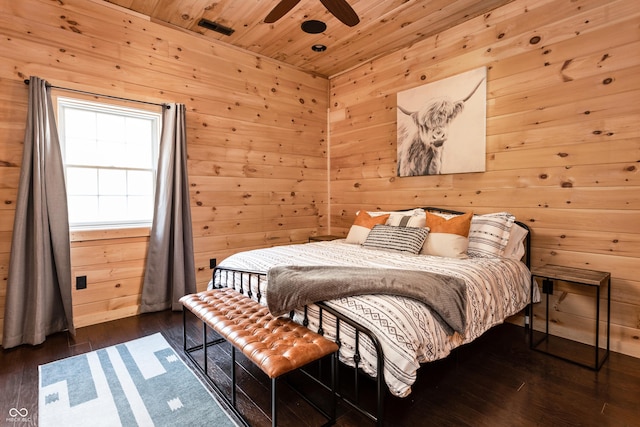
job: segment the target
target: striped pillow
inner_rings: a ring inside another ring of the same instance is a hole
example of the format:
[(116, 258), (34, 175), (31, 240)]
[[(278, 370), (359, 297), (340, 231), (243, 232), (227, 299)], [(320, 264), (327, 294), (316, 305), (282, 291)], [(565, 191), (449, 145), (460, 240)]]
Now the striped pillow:
[(426, 226), (426, 217), (424, 213), (421, 215), (397, 215), (391, 214), (385, 225), (395, 226), (406, 227), (420, 227), (422, 228)]
[(514, 216), (506, 212), (500, 212), (491, 214), (477, 215), (472, 218), (469, 234), (469, 243), (467, 253), (472, 256), (481, 257), (490, 257), (503, 256), (510, 237), (511, 230), (515, 220)]
[(418, 254), (428, 234), (428, 229), (415, 227), (402, 227), (382, 225), (375, 225), (362, 245), (371, 248)]

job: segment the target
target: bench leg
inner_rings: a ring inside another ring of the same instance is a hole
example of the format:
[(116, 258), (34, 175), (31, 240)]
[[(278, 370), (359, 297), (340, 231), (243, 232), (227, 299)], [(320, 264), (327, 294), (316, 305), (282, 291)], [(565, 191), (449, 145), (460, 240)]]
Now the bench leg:
[(329, 421), (332, 426), (336, 420), (337, 393), (336, 387), (337, 383), (337, 372), (338, 351), (335, 351), (331, 357), (331, 413), (330, 411), (331, 418)]
[(234, 346), (231, 346), (231, 399), (231, 403), (234, 408), (236, 405), (236, 372), (235, 368), (236, 362), (236, 355), (235, 351), (236, 351)]
[(187, 341), (186, 322), (187, 311), (183, 306), (182, 312), (183, 316), (183, 350), (186, 354), (187, 352)]
[(203, 342), (204, 362), (203, 364), (204, 368), (204, 372), (207, 377), (208, 375), (208, 364), (207, 347), (208, 349), (207, 342), (207, 326), (205, 322), (203, 320), (202, 324), (203, 330)]
[(272, 378), (271, 381), (271, 401), (272, 423), (272, 427), (276, 427), (277, 425), (277, 378)]

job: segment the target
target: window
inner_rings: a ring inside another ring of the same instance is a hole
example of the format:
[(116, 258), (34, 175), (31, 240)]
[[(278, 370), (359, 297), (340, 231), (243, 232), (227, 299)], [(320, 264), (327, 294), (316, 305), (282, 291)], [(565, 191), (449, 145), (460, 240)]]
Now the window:
[(58, 116), (60, 139), (65, 170), (70, 228), (106, 228), (140, 226), (150, 226), (153, 218), (156, 168), (161, 118), (161, 113), (63, 98), (58, 98)]

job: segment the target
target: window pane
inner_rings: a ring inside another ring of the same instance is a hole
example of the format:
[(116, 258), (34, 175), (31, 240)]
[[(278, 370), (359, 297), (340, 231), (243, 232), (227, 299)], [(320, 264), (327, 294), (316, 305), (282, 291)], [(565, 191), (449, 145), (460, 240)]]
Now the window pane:
[(150, 171), (128, 171), (127, 190), (127, 194), (132, 195), (149, 196), (153, 196), (153, 173)]
[(126, 124), (126, 132), (125, 141), (129, 144), (136, 144), (146, 146), (150, 145), (148, 143), (151, 139), (153, 131), (152, 124), (149, 120), (137, 118), (127, 117), (125, 122)]
[(98, 143), (97, 151), (99, 156), (99, 165), (107, 167), (122, 167), (126, 166), (126, 155), (122, 154), (126, 152), (126, 146), (124, 143), (114, 142), (109, 142), (101, 140)]
[(91, 111), (82, 110), (73, 108), (66, 108), (64, 114), (65, 125), (64, 130), (67, 138), (79, 138), (91, 140), (96, 140), (96, 113)]
[(70, 224), (81, 223), (94, 222), (98, 216), (98, 196), (68, 196), (68, 202), (69, 220)]
[(126, 171), (124, 170), (101, 169), (99, 172), (99, 182), (98, 195), (126, 195), (127, 193)]
[(153, 217), (154, 200), (152, 196), (129, 196), (128, 201), (128, 215), (131, 220), (146, 220), (151, 221)]
[(74, 168), (70, 167), (67, 168), (66, 187), (68, 195), (96, 195), (98, 188), (98, 173), (97, 169), (87, 168)]
[(121, 157), (127, 167), (138, 168), (153, 168), (152, 160), (153, 154), (151, 144), (144, 145), (140, 144), (127, 144), (125, 150), (126, 154)]
[(102, 221), (125, 221), (127, 213), (127, 200), (126, 196), (99, 196), (99, 216)]
[(125, 133), (125, 118), (123, 115), (103, 114), (97, 114), (97, 136), (100, 141), (108, 142), (123, 142)]
[(66, 138), (65, 145), (65, 159), (67, 164), (76, 165), (97, 165), (100, 163), (95, 140), (80, 138)]

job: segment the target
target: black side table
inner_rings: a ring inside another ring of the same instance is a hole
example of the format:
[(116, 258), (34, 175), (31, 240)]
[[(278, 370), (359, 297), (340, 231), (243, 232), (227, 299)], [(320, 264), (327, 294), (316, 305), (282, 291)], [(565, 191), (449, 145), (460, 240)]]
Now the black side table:
[[(536, 278), (542, 279), (542, 298), (546, 301), (545, 314), (546, 322), (544, 334), (533, 329), (533, 303), (531, 313), (530, 348), (543, 352), (594, 370), (598, 370), (609, 356), (610, 346), (610, 273), (598, 271), (552, 265), (546, 265), (532, 269), (532, 279), (531, 298), (533, 302), (533, 286), (538, 286)], [(549, 334), (549, 295), (553, 294), (554, 281), (563, 281), (595, 288), (596, 294), (595, 341), (594, 346), (584, 344), (554, 336)], [(606, 286), (606, 350), (600, 349), (600, 303), (601, 291)], [(589, 357), (579, 357), (588, 349), (595, 349), (594, 363), (586, 362)], [(543, 334), (542, 338), (536, 341), (534, 339), (534, 334)]]

